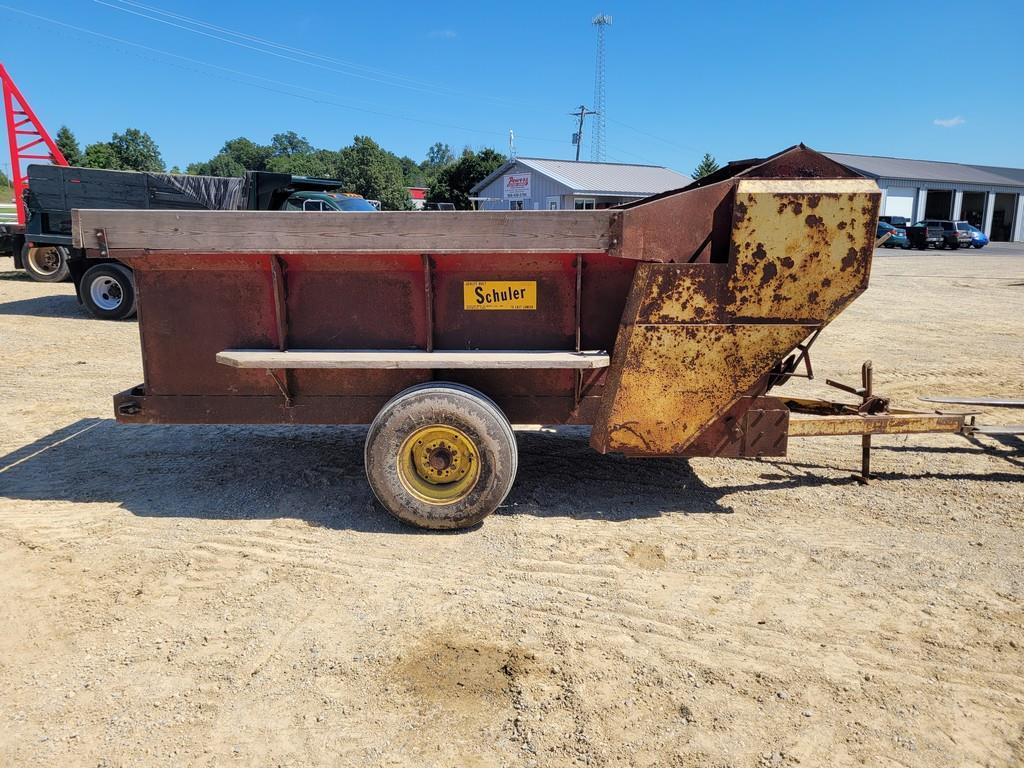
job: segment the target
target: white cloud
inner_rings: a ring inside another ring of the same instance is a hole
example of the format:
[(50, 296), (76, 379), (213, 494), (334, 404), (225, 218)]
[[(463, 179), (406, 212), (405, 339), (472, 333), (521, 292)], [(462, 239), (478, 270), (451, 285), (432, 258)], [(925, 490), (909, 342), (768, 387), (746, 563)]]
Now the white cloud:
[(946, 128), (952, 128), (963, 124), (967, 121), (961, 116), (958, 115), (950, 118), (938, 118), (932, 121), (934, 125)]
[(429, 36), (433, 38), (448, 39), (455, 39), (458, 35), (456, 31), (451, 29), (444, 29), (440, 30), (431, 31)]

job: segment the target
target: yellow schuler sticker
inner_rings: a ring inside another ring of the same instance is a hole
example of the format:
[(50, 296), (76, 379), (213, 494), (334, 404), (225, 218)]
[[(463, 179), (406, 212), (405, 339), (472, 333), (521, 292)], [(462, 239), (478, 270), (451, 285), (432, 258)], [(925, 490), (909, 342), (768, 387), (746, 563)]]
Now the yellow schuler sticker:
[(536, 310), (537, 288), (536, 281), (464, 281), (464, 310)]

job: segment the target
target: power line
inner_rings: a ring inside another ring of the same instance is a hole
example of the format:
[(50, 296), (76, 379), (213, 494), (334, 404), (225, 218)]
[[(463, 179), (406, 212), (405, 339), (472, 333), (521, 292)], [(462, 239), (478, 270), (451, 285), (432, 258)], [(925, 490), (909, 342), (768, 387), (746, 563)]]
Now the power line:
[[(12, 7), (1, 3), (0, 8), (78, 32), (193, 64), (287, 88), (322, 94), (333, 97), (337, 95), (331, 92), (265, 77), (237, 70), (157, 48), (140, 43), (75, 25)], [(285, 95), (319, 104), (323, 104), (349, 110), (438, 127), (493, 136), (504, 131), (474, 128), (402, 115), (371, 108), (362, 107), (321, 98), (317, 98), (232, 78), (225, 78), (230, 81), (271, 92)], [(530, 136), (520, 136), (535, 141), (553, 144), (560, 144), (563, 142), (549, 138)]]
[(643, 135), (661, 142), (665, 144), (684, 151), (702, 153), (703, 151), (672, 141), (656, 135), (644, 130), (617, 120), (609, 118), (609, 121), (636, 133)]
[[(254, 43), (312, 59), (375, 74), (385, 78), (407, 82), (408, 86), (358, 74), (325, 67), (319, 67), (337, 73), (431, 94), (482, 100), (513, 107), (535, 106), (535, 103), (482, 94), (469, 93), (418, 80), (399, 74), (278, 42), (207, 22), (197, 18), (166, 10), (134, 0), (112, 0), (122, 6), (129, 6)], [(612, 16), (600, 14), (591, 21), (598, 29), (598, 70), (595, 74), (595, 109), (599, 114), (595, 122), (595, 141), (592, 145), (592, 160), (595, 151), (602, 154), (606, 136), (607, 109), (603, 108), (606, 96), (604, 83), (605, 77), (604, 35), (605, 27), (612, 24)], [(148, 19), (270, 55), (280, 56), (272, 52), (186, 27), (116, 5), (107, 0), (93, 0), (99, 4)], [(615, 120), (610, 120), (622, 127), (679, 149), (696, 152), (700, 151)], [(284, 56), (288, 60), (313, 66), (319, 66), (314, 63)]]
[(634, 158), (634, 165), (637, 160), (645, 165), (658, 166), (663, 166), (664, 164), (651, 159), (645, 156), (637, 154), (634, 152), (610, 145), (606, 145), (608, 154), (606, 158), (614, 162), (627, 163), (629, 162), (621, 159), (619, 155), (625, 155)]
[[(488, 130), (397, 114), (379, 108), (371, 102), (355, 100), (356, 103), (335, 101), (339, 94), (321, 89), (266, 77), (216, 64), (93, 30), (27, 11), (4, 4), (0, 4), (2, 9), (80, 33), (152, 53), (236, 76), (222, 78), (228, 81), (242, 84), (251, 87), (341, 109), (366, 113), (397, 120), (495, 137), (499, 134), (505, 134), (503, 129)], [(310, 51), (306, 51), (230, 30), (198, 20), (158, 9), (130, 0), (117, 0), (123, 3), (130, 3), (135, 6), (174, 17), (178, 17), (215, 30), (251, 39), (255, 42), (287, 50), (293, 50), (301, 55), (337, 62), (342, 65), (365, 69), (369, 71), (378, 71), (389, 77), (401, 77), (378, 70), (326, 56)], [(684, 146), (617, 120), (610, 121), (635, 132), (677, 148), (697, 152), (694, 148)], [(520, 134), (520, 138), (552, 145), (561, 144), (563, 141), (550, 138)], [(461, 93), (449, 90), (445, 95), (481, 99), (489, 97)], [(285, 88), (331, 97), (331, 99), (318, 98), (280, 89)], [(524, 103), (494, 98), (493, 101), (513, 106), (520, 106)], [(278, 88), (268, 87), (248, 80), (255, 80)], [(106, 1), (100, 4), (119, 10)], [(412, 83), (420, 82), (406, 78)], [(357, 106), (357, 102), (362, 104), (370, 106)], [(235, 78), (248, 78), (240, 80)]]
[[(114, 0), (124, 5), (129, 5), (205, 28), (217, 31), (264, 45), (308, 57), (355, 69), (379, 74), (386, 77), (434, 88), (437, 84), (414, 79), (401, 74), (322, 54), (318, 52), (286, 45), (270, 40), (209, 23), (199, 19), (168, 11), (133, 0)], [(472, 96), (449, 88), (442, 89), (461, 96)], [(519, 105), (526, 102), (506, 102)]]
[(486, 95), (469, 94), (371, 67), (320, 54), (314, 51), (293, 47), (216, 25), (183, 15), (174, 13), (131, 0), (92, 0), (97, 4), (119, 11), (239, 47), (281, 59), (347, 76), (366, 80), (387, 86), (401, 88), (430, 95), (485, 100), (516, 106), (523, 106), (524, 102), (514, 102)]

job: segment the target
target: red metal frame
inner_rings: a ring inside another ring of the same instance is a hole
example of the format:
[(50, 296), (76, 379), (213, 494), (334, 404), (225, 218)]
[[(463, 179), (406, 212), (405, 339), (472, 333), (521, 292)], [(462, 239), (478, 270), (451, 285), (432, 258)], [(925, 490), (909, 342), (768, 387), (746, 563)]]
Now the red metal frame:
[[(26, 161), (47, 161), (57, 165), (67, 166), (69, 164), (25, 99), (2, 64), (0, 64), (0, 84), (2, 84), (3, 96), (16, 206), (19, 224), (24, 225), (26, 220), (24, 207), (23, 194), (26, 187), (26, 176), (22, 163)], [(44, 144), (49, 154), (39, 154), (40, 149), (30, 152), (40, 144)], [(27, 143), (22, 144), (20, 137), (27, 137)]]

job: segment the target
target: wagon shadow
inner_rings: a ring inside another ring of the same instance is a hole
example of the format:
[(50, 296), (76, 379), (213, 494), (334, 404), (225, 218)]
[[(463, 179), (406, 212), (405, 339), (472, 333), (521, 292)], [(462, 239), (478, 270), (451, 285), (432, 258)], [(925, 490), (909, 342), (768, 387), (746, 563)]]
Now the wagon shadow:
[(116, 503), (137, 516), (169, 518), (186, 517), (216, 520), (256, 520), (296, 518), (317, 526), (365, 531), (406, 533), (411, 530), (376, 510), (362, 471), (362, 429), (229, 426), (125, 426), (108, 419), (82, 419), (0, 458), (0, 497), (36, 500), (60, 500), (81, 503)]
[[(362, 470), (364, 427), (210, 426), (123, 426), (109, 419), (82, 419), (0, 458), (0, 496), (7, 498), (117, 504), (136, 515), (148, 517), (188, 517), (231, 520), (296, 518), (321, 527), (409, 535), (418, 532), (397, 522), (377, 507)], [(588, 447), (586, 431), (519, 433), (521, 464), (514, 489), (498, 513), (620, 521), (666, 514), (732, 511), (718, 503), (719, 492), (703, 484), (684, 460), (660, 459), (640, 461), (596, 454)]]
[[(333, 529), (415, 536), (420, 532), (400, 524), (377, 507), (362, 472), (364, 427), (122, 426), (109, 419), (82, 419), (0, 458), (0, 496), (8, 498), (118, 504), (137, 516), (166, 518), (185, 517), (215, 520), (260, 520), (290, 518)], [(850, 475), (836, 476), (835, 467), (815, 469), (784, 463), (765, 463), (778, 470), (749, 483), (710, 487), (681, 459), (633, 459), (599, 455), (589, 448), (586, 429), (564, 428), (539, 432), (519, 432), (520, 464), (516, 485), (498, 513), (615, 522), (669, 515), (732, 512), (721, 499), (738, 491), (843, 485), (852, 482)], [(1022, 480), (1020, 474), (994, 473), (977, 479)], [(929, 477), (969, 479), (974, 476), (925, 473)], [(887, 479), (910, 479), (919, 475), (888, 473)]]
[(567, 517), (577, 519), (597, 519), (614, 522), (676, 514), (731, 513), (733, 509), (720, 503), (723, 490), (706, 485), (693, 470), (687, 460), (678, 458), (660, 458), (632, 459), (618, 455), (599, 455), (589, 445), (589, 427), (561, 427), (517, 433), (519, 449), (519, 469), (516, 482), (502, 511), (541, 517)]
[[(1013, 466), (1024, 467), (1024, 437), (1017, 435), (994, 435), (972, 436), (968, 435), (961, 438), (959, 444), (954, 445), (934, 446), (907, 444), (875, 444), (872, 449), (875, 454), (888, 453), (932, 454), (947, 455), (985, 455), (1000, 459)], [(944, 477), (965, 479), (980, 478), (999, 479), (1005, 473), (985, 474), (923, 472), (919, 474), (889, 473), (888, 476), (895, 478), (934, 477)], [(834, 471), (836, 467), (823, 464), (792, 459), (783, 459), (775, 464), (791, 469)], [(850, 451), (850, 471), (857, 471), (856, 458)], [(1015, 480), (1024, 479), (1024, 476), (1008, 475)], [(876, 471), (872, 474), (880, 477), (884, 474)]]
[(85, 320), (93, 319), (82, 306), (78, 303), (73, 295), (63, 294), (41, 296), (0, 303), (0, 315), (51, 318), (65, 318)]

